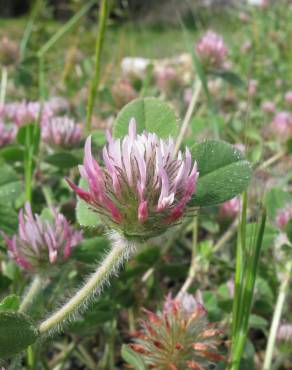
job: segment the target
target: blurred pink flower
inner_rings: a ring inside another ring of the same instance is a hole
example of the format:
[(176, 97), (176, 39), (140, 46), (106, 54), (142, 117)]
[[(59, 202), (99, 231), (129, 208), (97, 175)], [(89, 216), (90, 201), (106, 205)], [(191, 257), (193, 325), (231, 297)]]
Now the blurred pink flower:
[(51, 264), (61, 263), (68, 259), (71, 253), (71, 249), (75, 246), (82, 240), (82, 236), (81, 232), (74, 230), (69, 224), (63, 214), (59, 213), (54, 209), (52, 209), (53, 217), (53, 221), (44, 220), (37, 214), (33, 214), (29, 203), (26, 203), (24, 212), (20, 209), (19, 218), (18, 234), (16, 234), (10, 239), (5, 233), (1, 232), (8, 248), (10, 257), (13, 258), (18, 265), (25, 269), (38, 271), (47, 269)]
[(193, 93), (193, 92), (192, 88), (187, 88), (184, 90), (183, 99), (184, 103), (187, 105), (189, 105), (191, 101)]
[(285, 102), (290, 105), (292, 105), (292, 91), (287, 91), (285, 94)]
[(243, 23), (247, 23), (248, 22), (250, 18), (248, 14), (245, 12), (241, 11), (239, 14), (239, 18)]
[(15, 126), (7, 126), (2, 122), (0, 120), (0, 147), (2, 147), (6, 145), (11, 143), (14, 139), (16, 134), (16, 130)]
[(287, 204), (284, 208), (280, 209), (277, 211), (276, 220), (278, 226), (282, 229), (284, 229), (289, 220), (291, 220), (292, 218), (292, 204), (290, 203), (291, 204)]
[(209, 30), (199, 41), (197, 44), (196, 49), (199, 58), (202, 64), (206, 68), (220, 68), (225, 61), (228, 53), (228, 49), (224, 42), (223, 38), (218, 34), (214, 32)]
[(258, 81), (256, 80), (250, 80), (248, 83), (248, 96), (250, 97), (254, 97), (256, 95), (258, 86)]
[(92, 156), (91, 149), (91, 136), (86, 140), (85, 149), (84, 165), (79, 167), (80, 174), (88, 182), (88, 190), (83, 189), (70, 182), (69, 183), (81, 199), (88, 203), (90, 207), (100, 214), (106, 224), (118, 230), (127, 238), (139, 238), (144, 239), (161, 234), (172, 224), (177, 222), (183, 215), (187, 204), (195, 190), (198, 174), (196, 162), (192, 164), (191, 152), (186, 148), (184, 158), (180, 151), (177, 157), (174, 153), (174, 142), (172, 138), (165, 140), (159, 139), (156, 134), (144, 132), (140, 135), (136, 135), (136, 121), (132, 119), (129, 125), (129, 134), (122, 139), (113, 139), (109, 133), (108, 138), (108, 144), (103, 149), (103, 160), (106, 168), (102, 169)]
[(52, 117), (53, 113), (49, 107), (45, 105), (44, 106), (41, 112), (41, 104), (38, 102), (29, 102), (23, 101), (21, 102), (14, 102), (5, 104), (3, 114), (5, 118), (9, 120), (13, 123), (19, 126), (27, 124), (38, 122), (40, 111), (41, 115), (41, 124), (49, 118)]
[(240, 199), (236, 197), (234, 198), (229, 200), (220, 205), (219, 212), (220, 217), (224, 218), (225, 219), (231, 219), (236, 217), (240, 210)]
[(111, 89), (111, 93), (117, 108), (121, 108), (128, 103), (138, 97), (138, 94), (131, 84), (128, 79), (123, 79), (118, 81), (113, 85)]
[(270, 101), (267, 101), (263, 102), (261, 106), (261, 110), (266, 113), (274, 113), (275, 111), (275, 106), (274, 102)]
[(167, 95), (173, 92), (175, 88), (177, 88), (180, 84), (180, 79), (178, 73), (175, 68), (174, 68), (170, 66), (160, 66), (162, 67), (157, 67), (154, 72), (154, 76), (157, 86), (159, 90)]
[(240, 49), (241, 53), (245, 54), (247, 52), (252, 48), (252, 42), (250, 40), (246, 40), (241, 46)]
[(288, 112), (282, 111), (284, 112), (280, 112), (276, 113), (274, 117), (270, 127), (272, 132), (279, 137), (285, 140), (289, 139), (292, 135), (292, 117), (290, 113)]
[(147, 318), (141, 322), (141, 329), (133, 334), (134, 343), (129, 346), (143, 359), (148, 369), (170, 369), (174, 370), (183, 369), (196, 369), (200, 370), (207, 369), (209, 365), (224, 359), (222, 355), (218, 353), (218, 347), (221, 341), (220, 336), (223, 332), (207, 322), (207, 313), (203, 305), (202, 301), (198, 300), (193, 296), (185, 293), (178, 298), (173, 299), (170, 295), (166, 298), (162, 312), (155, 313), (144, 309)]
[(243, 154), (245, 154), (246, 150), (246, 148), (244, 144), (240, 143), (235, 143), (237, 144), (232, 145)]
[(64, 148), (70, 148), (79, 143), (81, 139), (82, 133), (81, 125), (76, 124), (73, 120), (65, 116), (63, 117), (54, 117), (45, 121), (42, 126), (42, 138), (45, 142), (51, 146), (58, 146)]
[(280, 324), (277, 331), (277, 335), (276, 337), (278, 342), (284, 342), (292, 344), (292, 324), (290, 323), (286, 323), (284, 324)]
[(0, 41), (0, 65), (9, 66), (17, 63), (19, 59), (19, 49), (18, 44), (14, 41), (13, 41), (6, 37), (2, 37)]

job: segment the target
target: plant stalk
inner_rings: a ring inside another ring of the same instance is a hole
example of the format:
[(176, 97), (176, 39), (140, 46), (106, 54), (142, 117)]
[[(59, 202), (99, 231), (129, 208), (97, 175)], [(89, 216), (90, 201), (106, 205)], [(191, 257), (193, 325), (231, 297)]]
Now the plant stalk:
[(186, 132), (191, 118), (198, 100), (201, 91), (202, 85), (201, 81), (199, 78), (194, 85), (193, 94), (192, 93), (192, 98), (189, 105), (182, 125), (175, 145), (175, 152), (176, 154), (179, 150), (181, 144)]
[(29, 308), (33, 302), (37, 295), (41, 289), (43, 285), (43, 281), (41, 279), (39, 275), (36, 275), (29, 288), (27, 292), (26, 292), (22, 301), (19, 308), (19, 312), (23, 312), (21, 313), (27, 312)]
[(3, 66), (2, 68), (1, 81), (0, 101), (0, 105), (4, 105), (5, 101), (7, 87), (8, 77), (8, 72), (7, 67)]
[(115, 271), (121, 266), (124, 261), (128, 259), (131, 254), (134, 250), (134, 245), (133, 245), (119, 237), (113, 245), (110, 251), (104, 259), (102, 263), (92, 275), (88, 279), (84, 285), (73, 297), (69, 299), (67, 303), (41, 323), (39, 327), (40, 333), (45, 333), (52, 329), (56, 328), (75, 313), (82, 308), (82, 306), (86, 307), (86, 304), (91, 297), (99, 291), (102, 286)]
[(273, 356), (273, 352), (276, 340), (276, 336), (280, 321), (288, 289), (290, 277), (292, 269), (292, 261), (289, 261), (286, 266), (286, 273), (281, 283), (277, 300), (274, 312), (271, 326), (269, 334), (267, 346), (264, 359), (263, 370), (270, 370), (271, 368), (272, 360)]
[(108, 0), (101, 0), (99, 14), (99, 24), (96, 42), (95, 57), (95, 71), (90, 85), (87, 105), (86, 120), (85, 128), (87, 133), (90, 133), (91, 127), (91, 121), (93, 110), (94, 103), (96, 96), (98, 87), (100, 80), (100, 74), (101, 56), (103, 43), (105, 34), (107, 17), (108, 9)]

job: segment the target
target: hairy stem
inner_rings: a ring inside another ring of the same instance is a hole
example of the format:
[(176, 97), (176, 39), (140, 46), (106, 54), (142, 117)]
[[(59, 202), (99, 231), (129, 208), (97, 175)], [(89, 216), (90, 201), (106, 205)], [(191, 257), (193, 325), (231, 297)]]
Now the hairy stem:
[(290, 260), (286, 266), (286, 273), (281, 283), (279, 292), (275, 308), (271, 326), (269, 334), (268, 342), (266, 350), (264, 362), (263, 366), (263, 370), (269, 370), (271, 367), (273, 355), (274, 345), (275, 347), (276, 336), (280, 321), (285, 300), (288, 289), (289, 283), (292, 267), (292, 263)]
[(39, 275), (36, 275), (29, 288), (25, 294), (23, 299), (21, 303), (19, 308), (19, 312), (26, 312), (33, 302), (37, 295), (41, 289), (43, 285), (43, 283)]
[(86, 283), (74, 296), (69, 299), (67, 303), (41, 323), (39, 329), (41, 333), (45, 333), (57, 327), (84, 306), (92, 296), (98, 292), (101, 287), (108, 279), (122, 265), (124, 261), (128, 259), (134, 250), (134, 245), (121, 238), (115, 236), (114, 242), (111, 249), (101, 264), (92, 275), (90, 275)]

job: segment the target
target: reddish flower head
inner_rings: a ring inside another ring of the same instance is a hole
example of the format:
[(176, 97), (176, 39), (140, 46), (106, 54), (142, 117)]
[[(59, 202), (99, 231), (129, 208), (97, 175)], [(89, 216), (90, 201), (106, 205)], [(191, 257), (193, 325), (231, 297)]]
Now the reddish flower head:
[(129, 125), (129, 134), (122, 139), (113, 139), (109, 133), (108, 138), (108, 143), (103, 149), (103, 158), (105, 167), (101, 168), (91, 154), (91, 138), (86, 139), (84, 165), (79, 167), (80, 174), (88, 182), (88, 190), (82, 189), (70, 182), (71, 187), (75, 190), (78, 196), (89, 204), (91, 208), (98, 212), (108, 226), (115, 228), (127, 238), (146, 239), (160, 234), (166, 230), (170, 224), (176, 223), (183, 215), (187, 204), (195, 190), (198, 173), (196, 163), (192, 163), (190, 151), (186, 149), (184, 157), (180, 151), (177, 157), (174, 153), (174, 144), (173, 139), (164, 140), (160, 139), (154, 134), (145, 132), (139, 135), (136, 134), (136, 124), (133, 118)]
[(202, 64), (207, 68), (217, 68), (221, 67), (224, 62), (226, 58), (228, 53), (228, 49), (224, 42), (223, 38), (218, 34), (212, 31), (208, 31), (199, 41), (196, 47), (196, 50)]
[(55, 264), (63, 262), (69, 258), (71, 252), (71, 248), (77, 245), (82, 239), (82, 234), (71, 227), (63, 214), (59, 213), (53, 209), (54, 221), (43, 220), (38, 214), (33, 214), (29, 203), (25, 204), (25, 214), (21, 209), (19, 213), (19, 223), (18, 234), (14, 235), (11, 239), (2, 232), (2, 235), (7, 245), (9, 251), (9, 255), (15, 260), (18, 265), (25, 269), (34, 270), (38, 271), (47, 269), (51, 264)]
[(207, 313), (201, 301), (196, 299), (191, 295), (185, 293), (179, 298), (173, 299), (169, 295), (165, 302), (163, 311), (156, 314), (146, 310), (147, 319), (142, 321), (141, 330), (134, 334), (135, 339), (135, 343), (130, 347), (139, 354), (146, 365), (148, 369), (166, 370), (195, 369), (201, 370), (206, 369), (208, 365), (217, 361), (224, 360), (223, 356), (217, 353), (217, 348), (220, 342), (220, 335), (221, 331), (217, 329), (212, 325), (208, 324), (207, 317)]

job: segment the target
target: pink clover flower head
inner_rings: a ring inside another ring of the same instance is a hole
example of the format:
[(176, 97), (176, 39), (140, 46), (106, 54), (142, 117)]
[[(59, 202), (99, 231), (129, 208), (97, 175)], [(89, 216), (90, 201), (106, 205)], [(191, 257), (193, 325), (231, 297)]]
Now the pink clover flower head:
[(41, 111), (41, 104), (38, 102), (29, 102), (23, 101), (21, 102), (15, 102), (9, 103), (4, 106), (4, 112), (5, 118), (9, 120), (18, 126), (22, 126), (23, 125), (37, 122), (39, 118), (41, 112), (41, 123), (42, 123), (54, 114), (46, 104)]
[(283, 208), (278, 210), (276, 216), (276, 222), (279, 227), (279, 228), (284, 229), (286, 225), (292, 218), (292, 203), (288, 204)]
[(140, 355), (149, 369), (171, 369), (175, 370), (182, 369), (206, 369), (210, 365), (225, 358), (218, 352), (217, 348), (221, 341), (219, 336), (223, 333), (213, 325), (208, 324), (207, 313), (201, 301), (191, 295), (184, 293), (178, 298), (173, 299), (170, 294), (166, 298), (162, 312), (155, 313), (144, 309), (146, 315), (146, 319), (142, 321), (140, 330), (133, 334), (134, 342), (129, 346)]
[(222, 37), (218, 34), (213, 31), (209, 30), (199, 41), (196, 47), (196, 50), (199, 58), (204, 67), (209, 68), (217, 68), (221, 67), (223, 63), (226, 59), (228, 53), (228, 49)]
[(240, 210), (240, 199), (236, 197), (234, 198), (229, 200), (220, 205), (219, 212), (220, 217), (224, 218), (225, 219), (231, 219), (236, 217)]
[(77, 245), (82, 239), (82, 233), (73, 229), (65, 218), (63, 214), (59, 213), (53, 208), (52, 211), (54, 219), (51, 221), (42, 219), (39, 214), (33, 214), (29, 203), (26, 203), (24, 212), (20, 210), (18, 218), (19, 219), (18, 234), (16, 234), (10, 239), (5, 233), (1, 233), (7, 245), (10, 257), (22, 268), (34, 271), (43, 271), (49, 269), (51, 265), (59, 264), (67, 260), (71, 253), (71, 249)]
[(286, 103), (286, 104), (291, 105), (292, 105), (292, 91), (287, 91), (285, 94), (284, 98)]
[(83, 189), (70, 182), (69, 183), (78, 196), (89, 204), (91, 208), (100, 214), (106, 225), (117, 230), (129, 239), (140, 239), (144, 240), (162, 233), (167, 230), (169, 226), (178, 223), (185, 213), (192, 209), (186, 206), (196, 189), (196, 183), (198, 175), (197, 164), (192, 162), (191, 154), (188, 148), (182, 153), (174, 154), (174, 142), (172, 138), (165, 140), (159, 139), (156, 134), (144, 132), (137, 135), (135, 119), (131, 119), (129, 126), (129, 133), (122, 139), (114, 139), (108, 134), (108, 143), (103, 149), (103, 160), (106, 167), (102, 168), (92, 156), (91, 147), (91, 136), (86, 140), (85, 149), (84, 165), (79, 167), (81, 176), (87, 181), (88, 190)]
[(271, 129), (273, 133), (281, 138), (286, 139), (284, 140), (289, 139), (292, 135), (292, 117), (290, 113), (288, 112), (283, 111), (281, 112), (276, 113), (271, 124)]
[(267, 101), (263, 102), (261, 106), (261, 110), (266, 113), (274, 113), (275, 111), (275, 106), (274, 102), (270, 101)]
[(16, 134), (16, 130), (15, 126), (10, 126), (10, 127), (6, 125), (2, 122), (0, 120), (0, 147), (4, 147), (6, 145), (11, 143), (14, 139)]
[(53, 117), (45, 121), (42, 126), (42, 139), (48, 144), (53, 147), (71, 148), (73, 146), (79, 143), (81, 139), (82, 135), (82, 130), (80, 125), (76, 124), (73, 120), (66, 116), (62, 117)]

